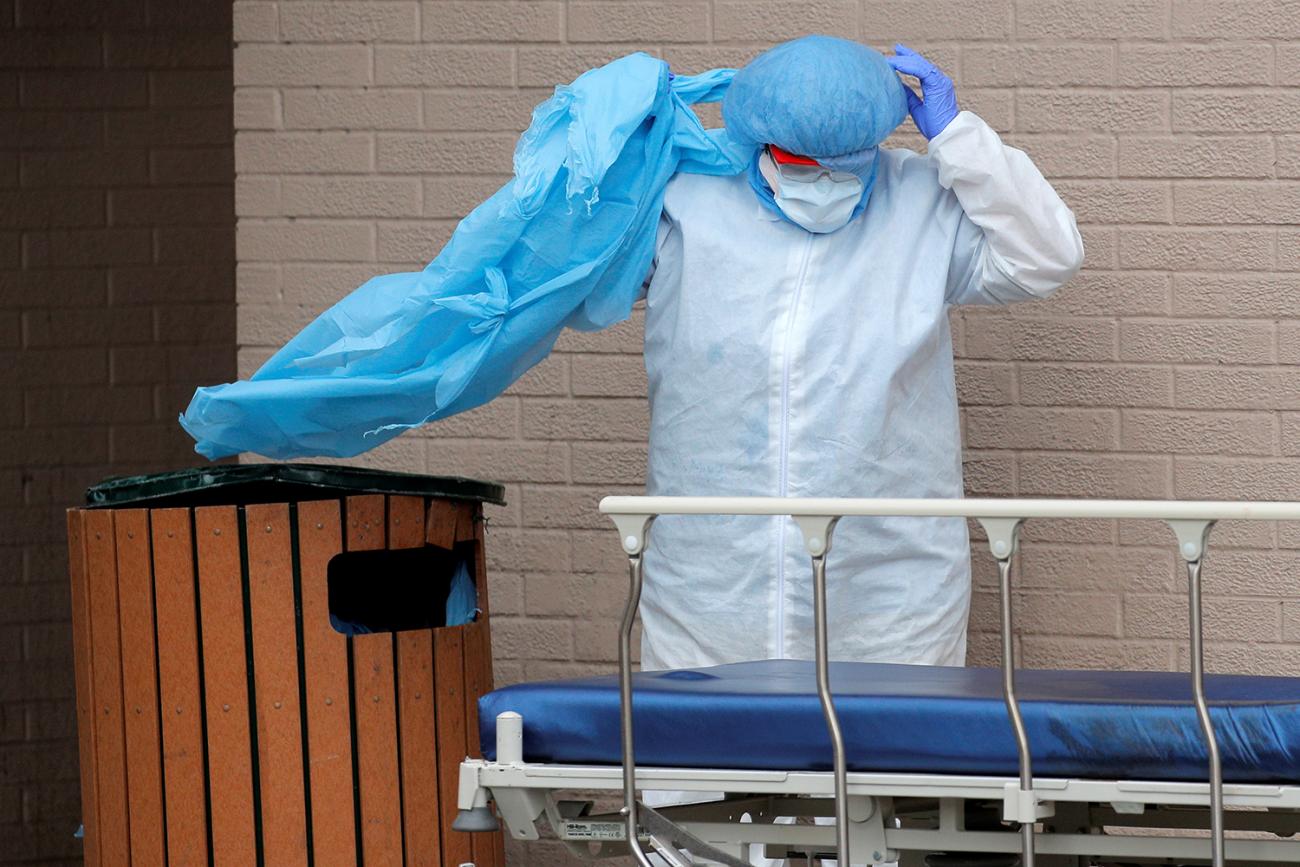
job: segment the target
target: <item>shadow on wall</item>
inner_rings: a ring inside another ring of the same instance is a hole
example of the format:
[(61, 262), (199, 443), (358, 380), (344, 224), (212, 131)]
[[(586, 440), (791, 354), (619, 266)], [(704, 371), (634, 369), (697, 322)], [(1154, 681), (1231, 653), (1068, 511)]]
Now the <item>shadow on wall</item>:
[(230, 378), (235, 366), (231, 4), (204, 0), (20, 0), (0, 3), (0, 213), (0, 338), (7, 371), (0, 393), (0, 426), (7, 442), (0, 459), (7, 518), (0, 559), (0, 771), (0, 864), (68, 863), (81, 858), (81, 843), (72, 836), (80, 821), (64, 508), (80, 503), (83, 489), (106, 476), (194, 464), (191, 445), (173, 422), (196, 385)]

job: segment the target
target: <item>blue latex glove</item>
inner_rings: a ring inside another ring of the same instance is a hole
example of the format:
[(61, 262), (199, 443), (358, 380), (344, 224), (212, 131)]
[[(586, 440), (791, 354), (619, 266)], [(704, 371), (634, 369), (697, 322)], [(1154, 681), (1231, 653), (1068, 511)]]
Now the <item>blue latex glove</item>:
[(919, 96), (911, 87), (906, 88), (910, 114), (921, 133), (929, 140), (940, 134), (959, 113), (953, 81), (937, 67), (921, 55), (901, 44), (896, 44), (894, 48), (896, 55), (885, 58), (898, 73), (916, 77), (920, 82), (922, 91)]

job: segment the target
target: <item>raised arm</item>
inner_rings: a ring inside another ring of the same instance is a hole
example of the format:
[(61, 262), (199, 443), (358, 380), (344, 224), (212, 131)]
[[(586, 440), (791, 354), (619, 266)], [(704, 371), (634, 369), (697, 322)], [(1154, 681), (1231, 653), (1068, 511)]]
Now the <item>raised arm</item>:
[(949, 281), (948, 296), (949, 303), (1008, 303), (1047, 297), (1076, 273), (1083, 263), (1083, 245), (1073, 214), (1024, 152), (1004, 144), (988, 124), (971, 112), (958, 110), (952, 81), (928, 60), (900, 45), (890, 63), (900, 72), (918, 77), (923, 93), (909, 92), (910, 109), (918, 127), (929, 141), (929, 155), (937, 168), (940, 185), (953, 191), (969, 222), (961, 233)]

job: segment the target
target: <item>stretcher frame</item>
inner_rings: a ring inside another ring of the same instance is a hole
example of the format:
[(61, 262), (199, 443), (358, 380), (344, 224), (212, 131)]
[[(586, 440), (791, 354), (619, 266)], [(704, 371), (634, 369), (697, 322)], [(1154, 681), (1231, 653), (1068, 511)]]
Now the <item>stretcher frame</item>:
[[(496, 761), (466, 760), (461, 769), (460, 804), (462, 826), (491, 825), (488, 798), (494, 801), (512, 837), (537, 839), (536, 821), (544, 816), (558, 837), (584, 858), (631, 854), (639, 867), (655, 867), (647, 847), (668, 865), (692, 864), (685, 851), (730, 865), (745, 864), (749, 846), (766, 845), (768, 854), (838, 858), (841, 865), (861, 862), (918, 864), (919, 853), (1006, 853), (1018, 856), (1022, 867), (1083, 867), (1096, 857), (1106, 863), (1300, 864), (1300, 839), (1283, 839), (1300, 833), (1300, 785), (1224, 784), (1218, 746), (1204, 687), (1202, 564), (1211, 529), (1220, 520), (1300, 520), (1300, 503), (1033, 499), (864, 499), (721, 497), (606, 497), (599, 506), (616, 524), (629, 565), (629, 590), (618, 637), (622, 767), (524, 763), (521, 716), (509, 712), (498, 716)], [(652, 523), (660, 515), (790, 516), (798, 524), (813, 569), (815, 661), (818, 695), (833, 747), (833, 772), (748, 771), (731, 769), (636, 768), (633, 756), (631, 635), (643, 582), (643, 557)], [(1208, 755), (1207, 782), (1036, 778), (1015, 684), (1012, 566), (1026, 519), (1157, 519), (1171, 527), (1187, 572), (1190, 669), (1194, 703)], [(837, 522), (849, 516), (970, 518), (981, 524), (998, 567), (1003, 694), (1020, 761), (1018, 777), (923, 774), (850, 773), (830, 685), (825, 568)], [(731, 792), (726, 800), (654, 810), (637, 800), (636, 790)], [(968, 805), (1000, 804), (1002, 821), (1019, 824), (1019, 831), (967, 829)], [(622, 793), (623, 806), (616, 814), (592, 815), (590, 801), (562, 801), (556, 793), (574, 791)], [(775, 817), (834, 815), (834, 824), (772, 824)], [(1209, 837), (1150, 833), (1150, 828), (1204, 828), (1207, 813)], [(1235, 830), (1257, 832), (1248, 838), (1226, 839), (1228, 819)], [(1099, 834), (1100, 829), (1127, 827), (1147, 832)]]

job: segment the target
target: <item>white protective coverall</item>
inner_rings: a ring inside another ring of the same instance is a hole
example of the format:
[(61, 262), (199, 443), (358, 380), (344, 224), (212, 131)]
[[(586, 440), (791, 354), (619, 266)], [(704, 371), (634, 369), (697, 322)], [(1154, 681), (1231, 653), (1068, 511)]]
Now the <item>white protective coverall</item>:
[[(1023, 152), (1005, 145), (979, 116), (962, 111), (922, 154), (881, 148), (877, 182), (864, 211), (836, 233), (813, 235), (760, 205), (745, 176), (677, 175), (667, 188), (655, 266), (646, 295), (645, 353), (651, 412), (647, 492), (652, 495), (725, 495), (955, 498), (963, 495), (960, 437), (948, 308), (958, 304), (1003, 304), (1046, 297), (1076, 273), (1084, 251), (1073, 214)], [(813, 644), (811, 564), (790, 518), (664, 516), (650, 531), (642, 605), (644, 669), (691, 667), (767, 658), (811, 658)], [(963, 519), (846, 519), (839, 522), (828, 559), (831, 654), (833, 659), (959, 665), (965, 661), (970, 576), (968, 534)]]

